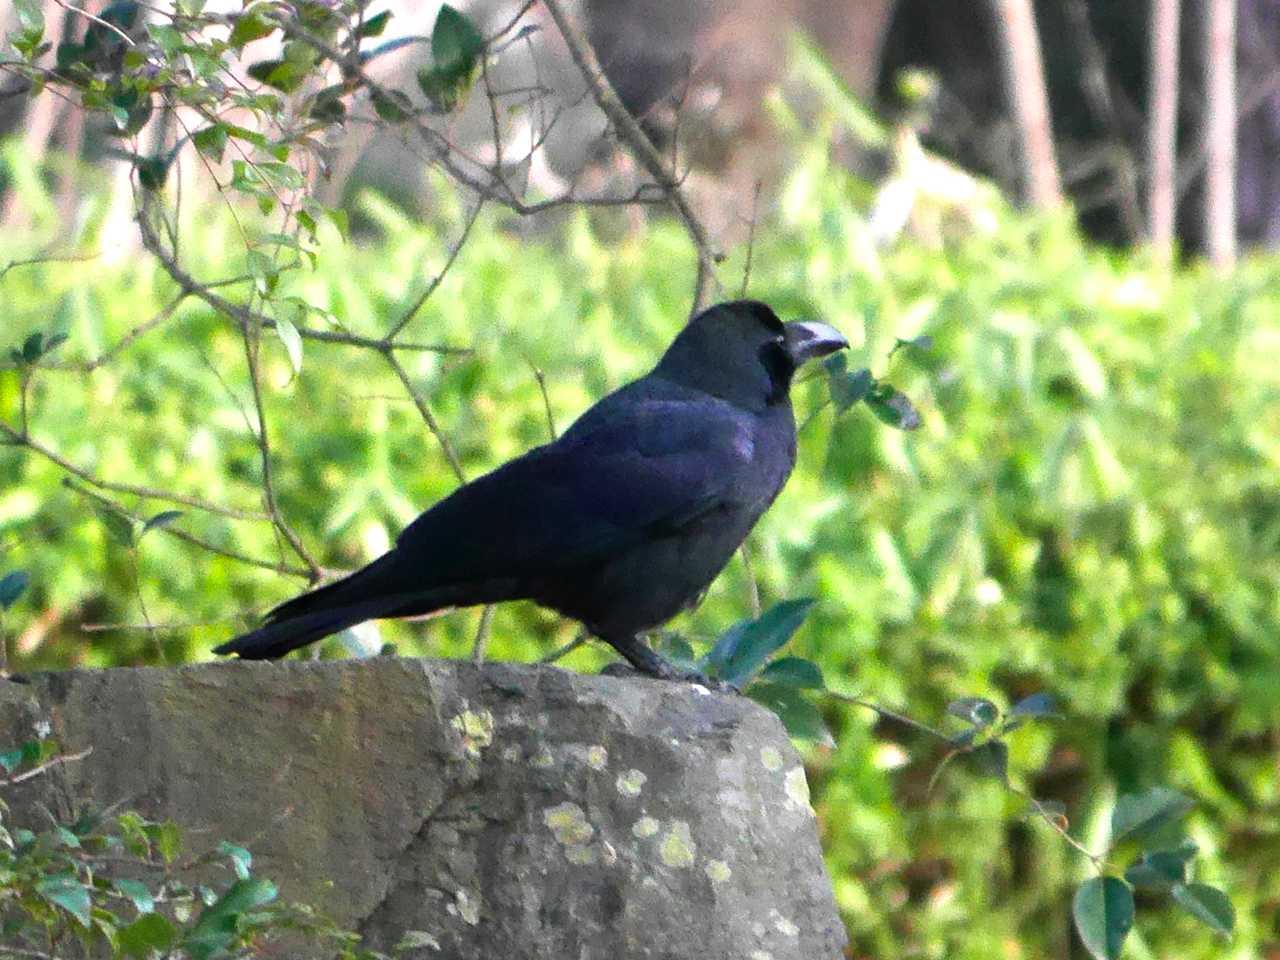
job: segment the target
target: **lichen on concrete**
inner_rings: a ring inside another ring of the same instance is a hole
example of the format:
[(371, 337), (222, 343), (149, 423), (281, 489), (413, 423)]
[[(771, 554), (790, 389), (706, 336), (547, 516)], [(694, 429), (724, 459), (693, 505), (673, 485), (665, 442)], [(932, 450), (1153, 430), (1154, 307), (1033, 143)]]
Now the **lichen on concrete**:
[(666, 866), (674, 868), (687, 868), (695, 862), (697, 847), (692, 838), (689, 824), (682, 820), (674, 820), (670, 825), (659, 844), (659, 854), (662, 861)]
[(632, 768), (618, 775), (615, 782), (616, 789), (622, 795), (628, 797), (639, 797), (644, 785), (648, 778), (642, 771)]

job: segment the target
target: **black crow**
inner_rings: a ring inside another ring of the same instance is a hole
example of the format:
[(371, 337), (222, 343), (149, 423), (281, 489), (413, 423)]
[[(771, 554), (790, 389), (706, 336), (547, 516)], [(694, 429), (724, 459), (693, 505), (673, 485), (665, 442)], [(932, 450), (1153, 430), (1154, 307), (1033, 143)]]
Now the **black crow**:
[(367, 619), (419, 616), (450, 608), (527, 598), (579, 621), (643, 673), (666, 679), (695, 679), (658, 656), (638, 637), (697, 601), (781, 490), (794, 466), (797, 434), (788, 390), (798, 366), (849, 345), (834, 328), (817, 322), (783, 323), (765, 303), (743, 300), (718, 304), (694, 316), (651, 372), (600, 400), (559, 437), (460, 487), (408, 525), (389, 552), (347, 577), (283, 603), (269, 613), (265, 624), (218, 647), (215, 652), (254, 659), (275, 658)]

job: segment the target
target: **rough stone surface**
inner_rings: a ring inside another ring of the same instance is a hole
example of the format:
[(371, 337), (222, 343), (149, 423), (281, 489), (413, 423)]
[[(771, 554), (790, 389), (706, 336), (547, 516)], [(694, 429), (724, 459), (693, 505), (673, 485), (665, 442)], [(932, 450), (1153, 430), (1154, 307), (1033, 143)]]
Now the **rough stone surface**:
[(174, 669), (120, 669), (39, 675), (27, 686), (0, 681), (0, 743), (21, 740), (46, 721), (68, 751), (94, 746), (90, 756), (16, 795), (15, 820), (36, 816), (36, 803), (106, 805), (123, 799), (151, 817), (171, 817), (188, 828), (250, 846), (258, 873), (278, 880), (285, 896), (317, 905), (386, 949), (409, 930), (426, 931), (440, 946), (414, 951), (414, 956), (488, 960), (493, 958), (709, 960), (821, 960), (839, 957), (845, 940), (822, 862), (802, 768), (776, 717), (743, 698), (707, 694), (689, 686), (638, 679), (580, 676), (552, 668), (379, 658), (360, 661), (204, 664)]

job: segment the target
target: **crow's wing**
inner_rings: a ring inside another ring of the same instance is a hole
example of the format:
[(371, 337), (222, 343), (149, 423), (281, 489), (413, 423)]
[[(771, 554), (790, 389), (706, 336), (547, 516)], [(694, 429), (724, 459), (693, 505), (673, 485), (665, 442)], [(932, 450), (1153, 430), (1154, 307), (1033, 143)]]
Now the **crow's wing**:
[(612, 407), (606, 416), (583, 419), (562, 439), (534, 450), (464, 486), (416, 519), (398, 538), (395, 552), (403, 573), (413, 569), (418, 583), (443, 584), (493, 578), (537, 575), (606, 557), (647, 539), (677, 532), (713, 510), (748, 498), (753, 454), (752, 415), (717, 400), (637, 400), (633, 404)]

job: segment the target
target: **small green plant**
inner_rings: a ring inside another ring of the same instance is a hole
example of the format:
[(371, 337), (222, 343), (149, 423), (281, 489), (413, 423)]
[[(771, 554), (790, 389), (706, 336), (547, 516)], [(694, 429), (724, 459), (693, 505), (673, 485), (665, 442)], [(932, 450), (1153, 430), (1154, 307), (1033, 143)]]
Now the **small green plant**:
[[(171, 820), (153, 821), (132, 810), (85, 813), (68, 822), (57, 822), (38, 832), (11, 824), (4, 791), (85, 756), (62, 754), (56, 741), (45, 735), (0, 753), (0, 955), (58, 959), (78, 955), (140, 960), (238, 960), (279, 955), (282, 945), (306, 943), (311, 953), (347, 960), (389, 960), (389, 955), (361, 948), (359, 937), (306, 906), (281, 902), (274, 882), (253, 872), (253, 857), (247, 848), (223, 840), (199, 855), (189, 852), (181, 828)], [(425, 944), (423, 932), (409, 931), (390, 956)], [(209, 877), (211, 868), (222, 873), (222, 880), (190, 879)]]
[(987, 698), (976, 696), (958, 698), (947, 705), (946, 714), (965, 723), (964, 729), (953, 735), (862, 699), (828, 690), (819, 665), (797, 656), (772, 657), (788, 643), (814, 606), (813, 598), (783, 601), (754, 619), (743, 620), (725, 632), (705, 655), (696, 658), (687, 642), (676, 636), (662, 637), (663, 652), (682, 663), (735, 686), (779, 716), (790, 736), (833, 746), (834, 739), (812, 695), (864, 708), (936, 738), (947, 747), (929, 782), (930, 794), (951, 762), (964, 759), (977, 775), (993, 779), (1026, 802), (1028, 813), (1048, 825), (1091, 864), (1097, 874), (1077, 886), (1071, 911), (1079, 938), (1095, 960), (1118, 960), (1136, 915), (1135, 891), (1165, 897), (1221, 936), (1231, 936), (1235, 927), (1235, 909), (1223, 890), (1190, 879), (1191, 865), (1199, 851), (1195, 843), (1176, 833), (1177, 823), (1195, 807), (1191, 799), (1160, 785), (1140, 794), (1122, 795), (1112, 809), (1108, 849), (1096, 855), (1071, 835), (1064, 806), (1028, 795), (1010, 783), (1008, 737), (1027, 723), (1060, 717), (1054, 698), (1042, 692), (1024, 697), (1006, 711)]

